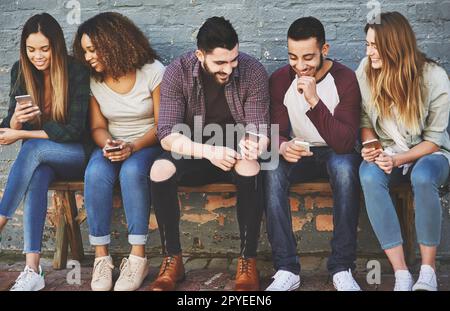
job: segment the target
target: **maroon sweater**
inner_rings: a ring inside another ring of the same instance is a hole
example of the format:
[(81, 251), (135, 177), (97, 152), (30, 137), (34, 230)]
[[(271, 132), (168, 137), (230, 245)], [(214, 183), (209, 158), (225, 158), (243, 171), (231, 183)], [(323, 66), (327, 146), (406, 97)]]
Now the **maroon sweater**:
[[(329, 147), (331, 147), (335, 152), (340, 154), (352, 152), (358, 137), (360, 122), (361, 96), (359, 87), (355, 73), (347, 67), (333, 60), (333, 65), (326, 75), (331, 74), (334, 78), (340, 101), (336, 107), (333, 116), (321, 99), (314, 109), (308, 111), (307, 115)], [(295, 73), (289, 64), (275, 71), (271, 76), (269, 81), (270, 91), (270, 97), (271, 103), (270, 108), (271, 124), (278, 124), (280, 132), (279, 140), (279, 144), (290, 140), (291, 127), (287, 107), (283, 104), (285, 95), (295, 77)]]

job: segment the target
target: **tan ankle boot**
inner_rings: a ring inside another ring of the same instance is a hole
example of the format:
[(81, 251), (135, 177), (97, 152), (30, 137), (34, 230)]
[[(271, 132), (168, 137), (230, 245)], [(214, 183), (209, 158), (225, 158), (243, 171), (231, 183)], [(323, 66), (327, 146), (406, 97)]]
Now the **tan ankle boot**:
[(156, 280), (150, 285), (149, 290), (154, 291), (171, 291), (175, 290), (176, 284), (181, 281), (184, 280), (185, 272), (181, 254), (180, 255), (172, 256), (165, 257), (161, 266), (160, 271)]
[(238, 260), (235, 283), (235, 291), (259, 291), (259, 277), (258, 272), (256, 268), (256, 258), (248, 258), (240, 257)]

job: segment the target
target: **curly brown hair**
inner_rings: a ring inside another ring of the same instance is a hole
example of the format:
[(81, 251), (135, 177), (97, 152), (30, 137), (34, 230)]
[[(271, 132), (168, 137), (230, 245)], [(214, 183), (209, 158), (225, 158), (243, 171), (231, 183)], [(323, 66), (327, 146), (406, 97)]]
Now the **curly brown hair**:
[(117, 79), (134, 70), (142, 68), (146, 64), (153, 63), (155, 59), (159, 59), (157, 54), (150, 45), (149, 41), (143, 33), (130, 19), (119, 13), (113, 12), (105, 12), (97, 15), (87, 20), (80, 25), (76, 34), (73, 45), (73, 54), (79, 60), (90, 67), (86, 61), (84, 55), (85, 53), (81, 45), (81, 38), (85, 34), (89, 37), (95, 47), (97, 55), (104, 66), (105, 70), (101, 73), (97, 72), (91, 68), (91, 75), (98, 81), (103, 81), (107, 75)]

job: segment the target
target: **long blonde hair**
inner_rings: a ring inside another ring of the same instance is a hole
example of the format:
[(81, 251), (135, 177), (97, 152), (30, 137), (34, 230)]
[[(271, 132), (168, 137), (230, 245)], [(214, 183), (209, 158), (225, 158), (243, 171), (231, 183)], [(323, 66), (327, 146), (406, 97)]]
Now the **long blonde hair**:
[(26, 41), (29, 35), (40, 32), (49, 40), (51, 52), (50, 75), (52, 90), (51, 120), (59, 122), (65, 123), (67, 118), (68, 92), (68, 55), (62, 29), (56, 20), (50, 14), (45, 13), (32, 16), (25, 24), (22, 31), (20, 49), (20, 66), (18, 78), (16, 82), (16, 86), (21, 84), (25, 86), (27, 93), (31, 96), (33, 100), (40, 108), (42, 112), (44, 108), (44, 87), (43, 74), (32, 64), (27, 55)]
[(425, 64), (433, 61), (427, 58), (418, 48), (415, 35), (407, 19), (401, 14), (397, 12), (381, 13), (381, 24), (367, 24), (365, 28), (366, 34), (369, 29), (375, 30), (375, 41), (382, 64), (381, 69), (373, 69), (369, 60), (365, 69), (371, 90), (372, 97), (372, 101), (380, 116), (385, 117), (393, 117), (392, 110), (394, 106), (397, 110), (399, 123), (413, 134), (420, 134), (422, 125), (421, 121), (424, 115), (424, 102), (427, 95), (426, 90), (424, 86), (423, 75)]

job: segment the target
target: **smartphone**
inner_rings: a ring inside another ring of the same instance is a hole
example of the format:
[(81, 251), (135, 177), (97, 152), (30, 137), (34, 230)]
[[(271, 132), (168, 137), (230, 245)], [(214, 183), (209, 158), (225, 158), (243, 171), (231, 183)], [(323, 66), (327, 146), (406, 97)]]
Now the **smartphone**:
[(122, 150), (122, 148), (119, 144), (119, 146), (106, 147), (105, 150), (105, 152), (109, 153), (114, 152), (116, 152)]
[(32, 99), (31, 95), (21, 95), (19, 96), (15, 96), (16, 101), (21, 105), (27, 104), (31, 102), (31, 103), (34, 107), (35, 105)]
[(363, 147), (370, 148), (375, 148), (375, 150), (379, 149), (383, 149), (381, 144), (379, 140), (377, 139), (373, 139), (366, 141), (362, 143)]
[(310, 152), (310, 144), (308, 142), (296, 140), (294, 141), (295, 145), (299, 146), (303, 149), (308, 152)]

